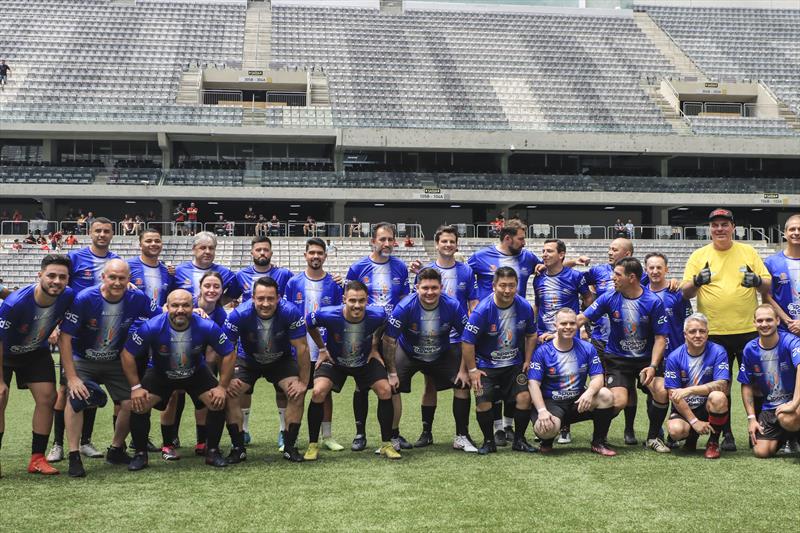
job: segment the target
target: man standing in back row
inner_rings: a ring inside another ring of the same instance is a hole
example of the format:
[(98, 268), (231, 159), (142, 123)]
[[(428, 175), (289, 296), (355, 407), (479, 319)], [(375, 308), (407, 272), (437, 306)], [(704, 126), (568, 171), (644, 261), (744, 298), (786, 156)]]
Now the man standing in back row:
[[(708, 216), (712, 242), (692, 253), (685, 267), (682, 288), (684, 297), (688, 300), (697, 296), (698, 311), (708, 317), (710, 332), (709, 340), (723, 346), (727, 351), (731, 368), (734, 360), (740, 363), (744, 346), (757, 335), (751, 318), (758, 304), (757, 296), (759, 292), (765, 301), (769, 301), (771, 277), (761, 258), (753, 247), (733, 240), (735, 225), (732, 211), (720, 208), (712, 211)], [(735, 441), (728, 420), (723, 430), (723, 441), (721, 447), (722, 451), (736, 451)]]

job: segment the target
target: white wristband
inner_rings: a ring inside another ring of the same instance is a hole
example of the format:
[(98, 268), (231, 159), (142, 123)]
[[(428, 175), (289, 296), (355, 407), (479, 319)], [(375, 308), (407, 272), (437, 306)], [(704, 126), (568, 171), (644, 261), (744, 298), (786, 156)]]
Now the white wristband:
[(141, 382), (140, 384), (135, 385), (131, 387), (131, 392), (135, 391), (142, 388)]
[(396, 373), (389, 373), (388, 376), (391, 377), (396, 377), (399, 375)]
[(476, 366), (475, 368), (469, 369), (468, 372), (470, 373), (474, 373), (478, 371), (478, 369)]
[(690, 423), (688, 424), (692, 425), (698, 421), (698, 418), (694, 417), (696, 418), (694, 418), (688, 422)]
[(749, 420), (750, 419), (756, 419), (756, 415), (754, 414), (750, 414), (752, 415), (747, 415), (747, 419)]
[(540, 413), (547, 410), (547, 408), (545, 407), (541, 407), (543, 408), (538, 408), (537, 411), (538, 412)]

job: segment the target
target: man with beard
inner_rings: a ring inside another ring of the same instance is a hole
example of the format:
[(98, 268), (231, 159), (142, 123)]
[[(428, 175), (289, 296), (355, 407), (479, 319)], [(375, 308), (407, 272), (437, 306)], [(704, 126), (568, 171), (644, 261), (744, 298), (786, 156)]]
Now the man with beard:
[(166, 297), (172, 286), (174, 281), (173, 275), (175, 271), (174, 267), (166, 265), (158, 259), (163, 250), (163, 243), (161, 234), (157, 229), (149, 228), (139, 234), (139, 242), (141, 251), (139, 257), (132, 258), (127, 260), (130, 270), (130, 281), (160, 308), (166, 303)]

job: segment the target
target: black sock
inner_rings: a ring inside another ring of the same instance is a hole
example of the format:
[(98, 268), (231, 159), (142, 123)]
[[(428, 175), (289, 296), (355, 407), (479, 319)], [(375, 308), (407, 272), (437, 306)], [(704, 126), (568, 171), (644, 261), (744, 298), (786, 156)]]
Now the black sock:
[(490, 409), (482, 412), (480, 411), (476, 411), (476, 419), (483, 434), (484, 442), (488, 442), (489, 441), (494, 442), (494, 432), (493, 428), (494, 416), (494, 409)]
[(525, 438), (525, 433), (527, 429), (530, 422), (531, 412), (531, 408), (523, 410), (521, 409), (515, 409), (514, 422), (514, 433), (515, 439)]
[[(197, 444), (206, 442), (208, 435), (208, 430), (207, 425), (201, 425), (197, 424), (196, 427), (196, 439)], [(177, 430), (177, 424), (175, 429)]]
[(39, 434), (32, 431), (32, 437), (31, 454), (44, 454), (46, 450), (47, 445), (49, 438), (49, 434)]
[(708, 413), (708, 421), (714, 430), (709, 437), (709, 442), (718, 442), (720, 435), (724, 430), (725, 424), (730, 424), (729, 410), (723, 413)]
[(427, 432), (431, 432), (436, 409), (436, 406), (429, 406), (421, 405), (422, 430)]
[(64, 410), (54, 410), (54, 431), (53, 429), (54, 438), (53, 440), (54, 444), (63, 445), (64, 439), (65, 425)]
[(4, 432), (0, 432), (0, 449), (2, 449), (2, 444), (3, 436)]
[[(731, 424), (730, 417), (725, 423), (722, 428), (722, 433), (725, 435), (732, 434)], [(761, 407), (763, 404), (763, 397), (761, 398), (755, 397), (754, 401), (756, 408), (756, 415), (761, 412)], [(733, 405), (732, 404), (730, 395), (726, 395), (727, 401), (729, 406)]]
[(177, 394), (176, 403), (175, 425), (176, 431), (176, 435), (178, 435), (182, 417), (183, 412), (185, 407), (186, 399), (186, 394), (182, 392)]
[(468, 435), (468, 421), (470, 406), (470, 400), (467, 398), (460, 398), (454, 397), (452, 409), (456, 428), (456, 435)]
[(140, 413), (131, 412), (130, 419), (131, 438), (137, 453), (147, 453), (147, 442), (150, 429), (150, 412), (142, 414)]
[(502, 411), (503, 406), (501, 401), (497, 401), (493, 403), (491, 411), (492, 413), (492, 421), (502, 421), (503, 416)]
[(390, 441), (392, 433), (392, 421), (394, 413), (394, 408), (391, 399), (381, 400), (379, 399), (377, 414), (381, 432), (381, 438), (384, 443)]
[(503, 417), (508, 418), (515, 419), (516, 407), (515, 403), (511, 402), (504, 402), (504, 408)]
[(207, 450), (213, 450), (218, 449), (225, 423), (225, 415), (224, 410), (218, 410), (216, 411), (209, 409), (205, 426), (197, 426), (200, 427), (207, 428)]
[(311, 401), (308, 406), (307, 419), (309, 435), (309, 442), (314, 444), (318, 442), (321, 425), (323, 420), (324, 408), (324, 404)]
[(294, 448), (296, 447), (296, 443), (300, 427), (300, 423), (290, 423), (287, 425), (287, 429), (284, 436), (285, 449)]
[(112, 415), (112, 431), (116, 431), (116, 424), (118, 417), (117, 415)]
[(162, 446), (172, 446), (177, 433), (177, 429), (175, 425), (167, 425), (161, 424), (162, 442)]
[(690, 444), (692, 443), (696, 444), (699, 438), (699, 434), (695, 431), (691, 429), (688, 436), (687, 436), (685, 440), (686, 444)]
[(649, 426), (647, 440), (658, 438), (662, 426), (667, 414), (668, 406), (665, 404), (660, 404), (654, 401), (649, 401), (648, 403), (647, 410), (649, 422)]
[(238, 448), (244, 448), (244, 437), (243, 433), (239, 428), (237, 424), (227, 424), (227, 428), (230, 439), (233, 447)]
[(634, 403), (633, 405), (628, 405), (624, 408), (625, 428), (625, 432), (634, 432), (634, 425), (637, 412), (638, 404)]
[(554, 443), (554, 438), (549, 438), (551, 439), (541, 439), (541, 446), (547, 448), (552, 448)]
[(356, 428), (356, 434), (365, 436), (366, 434), (365, 425), (368, 412), (368, 390), (366, 391), (355, 391), (353, 395), (353, 410)]
[(97, 412), (97, 408), (92, 408), (90, 409), (86, 409), (83, 411), (84, 415), (82, 430), (82, 434), (80, 442), (82, 445), (90, 443), (92, 438), (95, 421)]
[(70, 451), (68, 455), (68, 460), (70, 464), (78, 463), (82, 462), (80, 458), (80, 452), (78, 451)]
[(392, 428), (391, 431), (391, 438), (399, 438), (400, 434), (399, 432), (399, 428)]
[(605, 442), (612, 421), (614, 417), (614, 411), (613, 406), (609, 408), (601, 409), (595, 409), (592, 414), (594, 428), (593, 429), (593, 433), (592, 444), (597, 444)]

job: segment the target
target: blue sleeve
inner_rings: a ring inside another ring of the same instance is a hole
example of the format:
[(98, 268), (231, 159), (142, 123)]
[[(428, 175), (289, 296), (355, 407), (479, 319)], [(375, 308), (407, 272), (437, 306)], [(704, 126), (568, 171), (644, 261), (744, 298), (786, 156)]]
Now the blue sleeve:
[(223, 270), (224, 285), (224, 294), (230, 298), (234, 299), (239, 297), (243, 294), (243, 289), (238, 277), (231, 271), (227, 269)]
[(73, 337), (77, 336), (80, 326), (84, 319), (87, 311), (88, 298), (76, 298), (73, 303), (64, 315), (61, 325), (61, 331), (64, 333)]
[(5, 341), (8, 336), (8, 334), (12, 327), (15, 318), (13, 312), (14, 308), (11, 304), (11, 296), (0, 305), (0, 341)]
[(543, 378), (544, 357), (543, 353), (545, 348), (541, 346), (534, 351), (528, 373), (528, 379), (537, 381), (541, 383)]
[[(664, 376), (664, 387), (667, 389), (674, 389), (681, 388), (681, 383), (679, 377), (680, 370), (678, 362), (680, 358), (679, 353), (673, 353), (667, 358)], [(674, 351), (678, 352), (678, 350)]]
[(715, 360), (713, 372), (713, 381), (722, 380), (731, 381), (731, 373), (729, 363), (728, 356), (725, 350), (721, 348), (718, 352)]
[(576, 271), (577, 275), (576, 277), (577, 285), (577, 289), (579, 294), (584, 295), (588, 294), (590, 292), (589, 285), (587, 281), (585, 276)]
[(601, 375), (604, 374), (604, 369), (596, 350), (593, 345), (590, 344), (590, 349), (589, 351), (591, 358), (589, 366), (589, 376)]
[(477, 344), (477, 338), (483, 328), (485, 320), (483, 314), (479, 312), (473, 312), (470, 316), (464, 328), (462, 336), (462, 341), (466, 342), (473, 345)]
[(341, 305), (343, 302), (343, 291), (342, 287), (337, 282), (331, 281), (333, 288), (332, 305)]
[(239, 340), (239, 325), (241, 316), (236, 309), (229, 314), (224, 323), (223, 331), (233, 345)]
[(150, 329), (148, 323), (146, 323), (134, 331), (130, 331), (124, 346), (124, 349), (130, 353), (133, 357), (138, 357), (147, 351), (147, 345), (146, 343), (150, 333)]
[(217, 324), (207, 320), (206, 337), (206, 343), (218, 354), (223, 357), (224, 357), (234, 351), (233, 345), (223, 331)]
[(456, 318), (453, 322), (453, 326), (459, 334), (463, 334), (463, 332), (468, 320), (468, 314), (466, 309), (459, 303), (457, 303), (455, 309), (455, 314)]
[(467, 265), (469, 269), (469, 276), (466, 281), (467, 285), (467, 297), (468, 301), (476, 300), (479, 298), (478, 293), (478, 289), (477, 280), (471, 268)]
[(586, 318), (592, 322), (598, 322), (596, 321), (608, 312), (608, 302), (611, 292), (606, 292), (593, 302), (583, 313)]
[(402, 282), (400, 294), (401, 296), (405, 296), (410, 294), (409, 278), (407, 266), (403, 263), (398, 263), (398, 268), (399, 272)]
[(354, 265), (351, 265), (348, 270), (348, 271), (346, 275), (346, 280), (355, 281), (353, 280), (358, 280), (358, 274), (356, 273), (354, 269)]
[(792, 363), (796, 367), (800, 366), (800, 339), (792, 335), (787, 337), (789, 338), (789, 345)]
[(533, 310), (530, 304), (525, 300), (524, 302), (526, 310), (526, 327), (525, 332), (529, 335), (537, 333), (537, 325)]
[(742, 361), (740, 365), (739, 371), (737, 375), (737, 381), (742, 384), (749, 385), (751, 384), (751, 377), (748, 350), (747, 345), (742, 354)]
[(290, 339), (294, 340), (305, 337), (307, 333), (305, 319), (302, 312), (298, 307), (298, 306), (292, 303), (288, 303), (292, 308), (291, 313), (290, 311), (291, 322), (289, 326), (289, 331)]
[(402, 331), (403, 325), (405, 318), (406, 307), (399, 303), (393, 310), (388, 319), (388, 325), (386, 331), (386, 335), (394, 339), (398, 339)]
[(659, 298), (655, 296), (651, 312), (651, 318), (653, 325), (653, 330), (655, 335), (661, 335), (668, 336), (670, 331), (668, 320), (663, 304)]
[(308, 328), (315, 328), (324, 327), (324, 318), (321, 314), (321, 310), (317, 310), (307, 314), (305, 318), (306, 326)]

